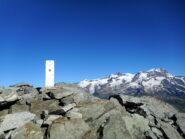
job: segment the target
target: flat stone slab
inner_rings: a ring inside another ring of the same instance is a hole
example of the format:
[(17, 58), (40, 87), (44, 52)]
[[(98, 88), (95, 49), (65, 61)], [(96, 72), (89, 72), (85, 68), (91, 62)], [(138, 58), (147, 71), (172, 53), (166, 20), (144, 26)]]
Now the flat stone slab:
[(9, 86), (12, 87), (22, 87), (23, 86), (32, 87), (34, 86), (30, 84), (25, 82), (22, 82), (17, 84), (11, 85)]
[(74, 93), (72, 91), (64, 89), (58, 89), (56, 90), (50, 90), (49, 95), (51, 98), (56, 99), (61, 99), (68, 96), (72, 95)]
[(0, 125), (0, 132), (8, 131), (22, 126), (27, 123), (31, 121), (35, 118), (35, 114), (33, 114), (29, 112), (21, 112), (19, 113), (9, 114), (5, 116)]

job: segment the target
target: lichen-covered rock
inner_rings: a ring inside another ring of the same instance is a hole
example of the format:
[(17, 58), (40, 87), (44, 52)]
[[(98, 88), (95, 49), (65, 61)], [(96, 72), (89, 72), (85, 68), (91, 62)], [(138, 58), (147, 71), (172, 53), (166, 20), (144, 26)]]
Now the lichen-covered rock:
[(50, 112), (61, 108), (61, 106), (59, 106), (59, 102), (55, 100), (49, 100), (45, 101), (32, 101), (30, 110), (33, 114), (34, 112), (39, 119), (41, 115), (44, 110), (48, 110)]
[(11, 109), (11, 113), (15, 113), (20, 112), (29, 111), (29, 106), (27, 105), (25, 104), (27, 103), (23, 104), (17, 103), (13, 105), (12, 105)]
[(0, 132), (2, 132), (17, 128), (22, 126), (27, 123), (31, 121), (35, 118), (35, 114), (33, 114), (29, 112), (18, 112), (20, 113), (9, 114), (4, 117), (1, 124), (0, 125)]
[(43, 134), (40, 127), (37, 125), (32, 123), (32, 122), (28, 122), (30, 123), (27, 123), (23, 126), (20, 127), (16, 129), (12, 132), (11, 137), (13, 139), (43, 139)]
[[(130, 116), (123, 117), (125, 122), (126, 127), (131, 135), (134, 135), (135, 133), (135, 137), (138, 136), (139, 133), (136, 132), (138, 132), (144, 133), (150, 129), (149, 125), (148, 127), (149, 121), (142, 116), (141, 116), (137, 114), (132, 114), (134, 115)], [(138, 130), (139, 128), (139, 131)]]
[(90, 128), (89, 127), (82, 119), (74, 119), (70, 120), (62, 118), (58, 118), (60, 119), (55, 120), (49, 129), (49, 131), (48, 135), (50, 139), (79, 139), (83, 137)]

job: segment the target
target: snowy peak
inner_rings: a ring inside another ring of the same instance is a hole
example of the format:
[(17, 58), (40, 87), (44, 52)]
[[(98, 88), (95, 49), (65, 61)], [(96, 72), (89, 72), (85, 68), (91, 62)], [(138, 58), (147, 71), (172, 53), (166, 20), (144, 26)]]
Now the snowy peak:
[(95, 88), (101, 88), (101, 86), (106, 85), (108, 85), (110, 87), (114, 87), (118, 86), (123, 83), (126, 83), (131, 82), (132, 78), (133, 80), (134, 74), (127, 73), (125, 74), (121, 73), (117, 73), (115, 74), (111, 74), (103, 78), (96, 79), (92, 80), (85, 80), (81, 81), (78, 85), (83, 88), (88, 88), (88, 91), (91, 93), (95, 93), (93, 92), (97, 89)]
[(167, 70), (163, 68), (154, 68), (147, 71), (148, 72), (154, 72), (167, 73)]
[(78, 85), (81, 87), (86, 89), (89, 93), (101, 95), (118, 94), (122, 93), (124, 94), (139, 95), (143, 93), (156, 94), (161, 95), (165, 94), (172, 95), (184, 95), (185, 97), (185, 77), (183, 76), (175, 76), (166, 71), (164, 68), (155, 68), (146, 71), (138, 72), (138, 73), (134, 75), (135, 74), (125, 73), (127, 74), (121, 73), (111, 74), (103, 78), (96, 79), (92, 80), (85, 80), (81, 81)]

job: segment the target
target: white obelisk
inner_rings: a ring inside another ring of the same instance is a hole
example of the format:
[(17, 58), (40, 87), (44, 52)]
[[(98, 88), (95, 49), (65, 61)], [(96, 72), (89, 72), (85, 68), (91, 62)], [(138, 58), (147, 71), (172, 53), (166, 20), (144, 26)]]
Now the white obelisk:
[(46, 71), (45, 70), (46, 75), (44, 76), (46, 76), (45, 79), (45, 87), (52, 88), (50, 87), (54, 87), (54, 60), (46, 60), (46, 69), (45, 67)]

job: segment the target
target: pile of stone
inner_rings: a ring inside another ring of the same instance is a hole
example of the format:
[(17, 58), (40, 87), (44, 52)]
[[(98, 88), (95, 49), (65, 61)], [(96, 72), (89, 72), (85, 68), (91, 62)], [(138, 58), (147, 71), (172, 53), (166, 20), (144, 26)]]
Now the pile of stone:
[(60, 83), (61, 88), (55, 89), (48, 89), (46, 88), (36, 89), (31, 85), (27, 83), (18, 83), (20, 84), (13, 85), (8, 88), (0, 87), (0, 139), (123, 139), (121, 138), (130, 139), (146, 138), (157, 139), (180, 139), (185, 137), (185, 113), (178, 113), (178, 111), (171, 106), (167, 104), (150, 97), (136, 97), (119, 95), (111, 96), (109, 100), (103, 100), (92, 96), (86, 93), (84, 89), (80, 88), (75, 84)]
[(123, 95), (114, 95), (109, 98), (112, 102), (125, 108), (127, 112), (131, 113), (133, 116), (133, 114), (137, 114), (143, 116), (148, 122), (148, 126), (151, 129), (144, 133), (146, 137), (154, 139), (162, 138), (173, 139), (178, 139), (185, 138), (185, 113), (179, 113), (175, 108), (168, 104), (154, 98), (148, 96), (138, 97), (129, 96)]

